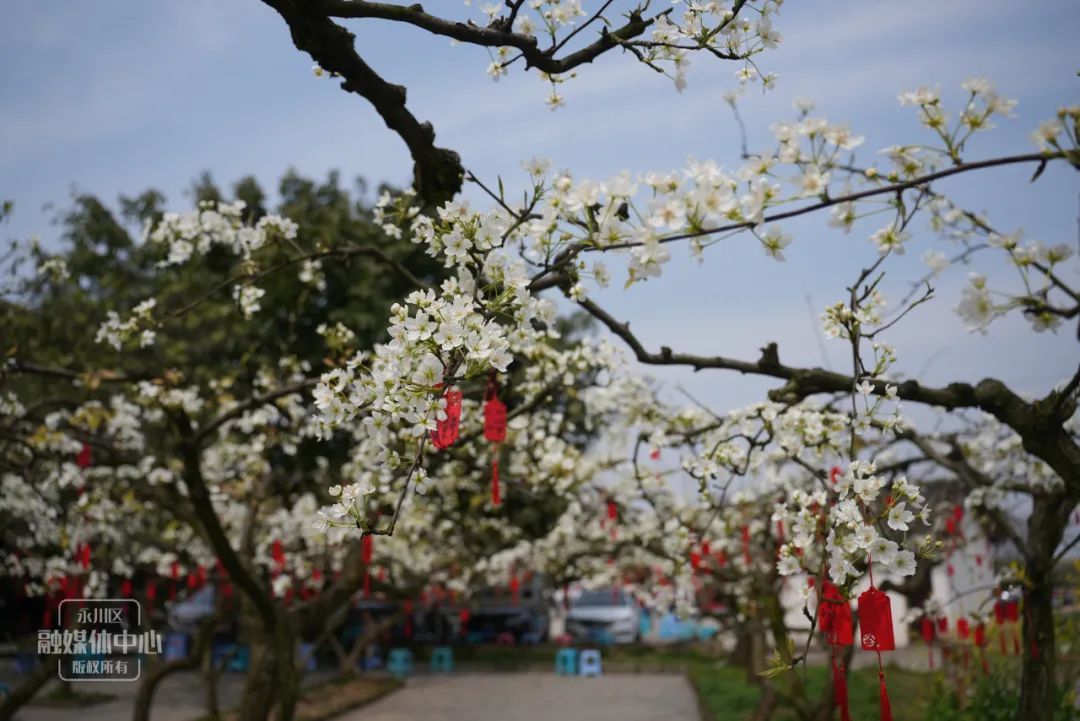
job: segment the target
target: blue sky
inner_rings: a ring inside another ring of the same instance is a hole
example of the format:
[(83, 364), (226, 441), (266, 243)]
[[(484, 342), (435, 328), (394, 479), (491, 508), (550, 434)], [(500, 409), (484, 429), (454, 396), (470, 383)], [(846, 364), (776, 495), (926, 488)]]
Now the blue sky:
[[(182, 3), (78, 2), (60, 0), (8, 6), (0, 33), (0, 197), (16, 201), (16, 213), (4, 235), (54, 237), (45, 203), (65, 204), (73, 186), (109, 200), (151, 186), (161, 189), (177, 209), (189, 204), (182, 191), (204, 169), (224, 184), (252, 172), (269, 188), (289, 166), (314, 177), (338, 168), (345, 175), (405, 184), (411, 166), (403, 146), (362, 99), (346, 94), (331, 80), (312, 77), (310, 59), (294, 49), (282, 20), (258, 0), (187, 0)], [(752, 147), (767, 141), (769, 123), (790, 117), (793, 97), (813, 97), (821, 114), (867, 136), (862, 158), (889, 144), (927, 140), (911, 112), (896, 103), (897, 91), (940, 82), (947, 99), (959, 103), (959, 83), (973, 75), (987, 76), (1003, 94), (1020, 99), (1017, 116), (969, 146), (971, 159), (1032, 151), (1028, 133), (1059, 106), (1080, 101), (1080, 57), (1074, 39), (1080, 23), (1080, 3), (1070, 0), (1019, 3), (1007, 0), (791, 1), (775, 22), (785, 41), (759, 63), (780, 75), (775, 92), (750, 92), (741, 103)], [(466, 165), (484, 179), (502, 174), (510, 188), (521, 178), (518, 161), (545, 155), (580, 178), (679, 167), (690, 156), (738, 165), (737, 128), (720, 97), (735, 86), (733, 65), (696, 57), (684, 92), (626, 56), (604, 57), (564, 87), (568, 106), (553, 114), (543, 105), (545, 87), (535, 76), (515, 73), (495, 84), (484, 75), (488, 54), (407, 28), (369, 21), (351, 23), (366, 59), (389, 80), (408, 86), (410, 109), (435, 125), (440, 144), (460, 151)], [(752, 358), (767, 341), (778, 341), (784, 362), (843, 366), (844, 349), (833, 340), (823, 360), (813, 319), (875, 255), (868, 225), (844, 237), (819, 218), (789, 225), (796, 239), (783, 264), (770, 260), (746, 238), (713, 249), (702, 267), (678, 253), (663, 278), (626, 292), (621, 289), (621, 262), (613, 260), (617, 283), (596, 297), (633, 326), (648, 346)], [(967, 334), (952, 312), (967, 270), (955, 267), (938, 283), (938, 299), (899, 325), (888, 340), (899, 348), (902, 369), (936, 383), (999, 376), (1024, 393), (1041, 393), (1070, 375), (1077, 361), (1075, 326), (1036, 336), (1021, 319), (996, 323), (989, 336)], [(996, 225), (1050, 243), (1076, 243), (1080, 175), (1064, 168), (1050, 169), (1036, 185), (1027, 183), (1032, 168), (993, 170), (939, 186), (975, 209), (989, 211)], [(768, 383), (731, 374), (651, 371), (671, 385), (678, 382), (720, 410), (758, 400)], [(897, 299), (923, 270), (918, 256), (941, 243), (920, 228), (905, 257), (889, 261), (886, 292)], [(1011, 283), (1003, 264), (979, 261), (978, 270)], [(458, 0), (431, 0), (429, 8), (465, 13)], [(1074, 262), (1065, 277), (1080, 283)]]

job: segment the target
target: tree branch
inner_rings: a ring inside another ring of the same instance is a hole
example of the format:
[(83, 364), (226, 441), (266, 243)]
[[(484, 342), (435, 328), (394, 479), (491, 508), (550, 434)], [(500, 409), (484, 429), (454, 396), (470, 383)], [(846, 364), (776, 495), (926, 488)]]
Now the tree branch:
[[(420, 198), (429, 206), (441, 205), (456, 195), (462, 187), (463, 167), (457, 152), (435, 146), (435, 132), (430, 123), (420, 121), (406, 108), (406, 88), (386, 82), (358, 54), (354, 45), (355, 35), (317, 11), (317, 5), (303, 0), (262, 0), (277, 11), (289, 26), (295, 47), (309, 54), (322, 68), (343, 77), (342, 88), (362, 96), (371, 103), (389, 128), (397, 133), (407, 145), (414, 162), (414, 186)], [(404, 6), (376, 4), (385, 10), (412, 11)], [(360, 3), (356, 9), (360, 10), (372, 3)]]

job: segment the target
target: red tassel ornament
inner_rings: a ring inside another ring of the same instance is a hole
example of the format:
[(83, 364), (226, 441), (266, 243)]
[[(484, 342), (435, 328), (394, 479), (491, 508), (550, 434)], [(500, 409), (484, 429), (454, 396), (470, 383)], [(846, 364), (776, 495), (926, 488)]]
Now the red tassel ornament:
[(365, 598), (370, 597), (370, 569), (373, 556), (373, 543), (374, 537), (369, 534), (364, 534), (361, 540), (361, 559), (364, 566), (364, 571), (363, 590)]
[(831, 647), (832, 655), (833, 689), (835, 703), (840, 712), (841, 721), (850, 721), (850, 717), (846, 673), (842, 664), (838, 663), (837, 654), (838, 647), (853, 645), (853, 617), (850, 605), (834, 584), (827, 580), (823, 584), (817, 610), (819, 627), (824, 635), (826, 643)]
[(84, 443), (76, 457), (76, 463), (79, 468), (86, 468), (92, 465), (93, 459), (93, 454), (91, 446)]
[(489, 381), (483, 410), (484, 420), (484, 437), (493, 443), (492, 461), (491, 501), (493, 506), (497, 507), (501, 505), (501, 494), (498, 463), (499, 459), (499, 444), (506, 439), (507, 419), (507, 410), (505, 404), (497, 397), (497, 384), (493, 374)]
[(887, 594), (872, 586), (858, 597), (858, 614), (862, 649), (874, 651), (878, 653), (879, 673), (880, 714), (881, 721), (892, 721), (892, 716), (881, 658), (881, 652), (895, 650), (895, 644), (891, 608), (891, 602)]
[(930, 670), (934, 670), (934, 657), (933, 644), (935, 637), (935, 627), (933, 621), (927, 616), (922, 619), (921, 626), (921, 635), (928, 648), (928, 661)]
[(445, 401), (445, 419), (437, 421), (436, 430), (431, 433), (432, 444), (438, 449), (442, 450), (453, 444), (458, 439), (461, 412), (462, 392), (452, 387), (447, 387), (442, 394)]

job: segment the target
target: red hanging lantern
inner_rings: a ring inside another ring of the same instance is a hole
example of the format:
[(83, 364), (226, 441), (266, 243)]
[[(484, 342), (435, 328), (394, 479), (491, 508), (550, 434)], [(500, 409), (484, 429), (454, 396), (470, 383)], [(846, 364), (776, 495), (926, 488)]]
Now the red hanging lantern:
[(373, 536), (369, 534), (363, 534), (361, 541), (361, 558), (364, 568), (363, 590), (365, 598), (370, 597), (370, 568), (373, 556)]
[(1005, 623), (1006, 619), (1006, 604), (1000, 600), (994, 603), (994, 614), (995, 624), (998, 629), (998, 635), (1001, 655), (1008, 655), (1006, 643)]
[(511, 601), (514, 606), (518, 605), (520, 588), (520, 583), (516, 571), (512, 573), (509, 584), (509, 588), (511, 597)]
[(741, 529), (741, 535), (742, 539), (744, 562), (748, 567), (752, 562), (750, 550), (750, 533), (749, 526), (744, 524)]
[(90, 568), (91, 550), (89, 543), (85, 543), (80, 546), (78, 554), (79, 563), (84, 571)]
[(437, 421), (436, 430), (431, 433), (432, 444), (438, 449), (442, 450), (453, 444), (458, 439), (461, 412), (462, 392), (452, 387), (447, 387), (442, 394), (445, 401), (445, 418)]
[(702, 556), (707, 557), (711, 555), (711, 550), (709, 542), (707, 540), (703, 540), (701, 544), (701, 552)]
[(1018, 656), (1021, 655), (1020, 640), (1020, 633), (1016, 626), (1019, 621), (1019, 601), (1015, 600), (1011, 600), (1004, 604), (1005, 619), (1012, 625), (1012, 634), (1014, 654)]
[(891, 706), (888, 697), (883, 666), (881, 660), (881, 652), (895, 650), (895, 644), (891, 608), (891, 602), (887, 594), (872, 586), (860, 595), (858, 601), (858, 614), (861, 637), (861, 643), (863, 650), (877, 651), (879, 666), (880, 717), (882, 721), (892, 721)]
[(938, 635), (945, 635), (948, 631), (948, 618), (942, 615), (937, 621), (937, 629)]
[(924, 616), (921, 623), (921, 635), (928, 648), (928, 662), (930, 671), (934, 669), (934, 659), (933, 644), (935, 637), (935, 627), (933, 622), (929, 616)]
[(497, 507), (501, 505), (501, 492), (499, 474), (499, 444), (505, 440), (507, 427), (507, 408), (497, 395), (497, 383), (493, 372), (489, 380), (483, 409), (484, 421), (484, 437), (493, 443), (492, 460), (491, 502), (493, 506)]
[(93, 454), (91, 446), (85, 443), (84, 443), (76, 457), (76, 463), (79, 468), (86, 468), (92, 465), (93, 459)]
[(843, 664), (838, 662), (837, 651), (839, 647), (851, 645), (853, 641), (853, 618), (850, 605), (836, 586), (826, 579), (823, 584), (817, 610), (819, 626), (824, 635), (826, 643), (831, 647), (834, 700), (840, 711), (841, 721), (850, 721), (850, 717), (846, 673)]
[(120, 587), (119, 594), (121, 598), (129, 598), (132, 596), (133, 586), (131, 579), (126, 579), (126, 578), (122, 580)]
[(966, 640), (970, 637), (970, 628), (969, 623), (966, 619), (962, 618), (957, 620), (957, 634), (959, 639)]
[(985, 624), (980, 623), (975, 626), (973, 635), (975, 646), (979, 649), (981, 665), (984, 675), (989, 675), (989, 669), (984, 650), (987, 643)]

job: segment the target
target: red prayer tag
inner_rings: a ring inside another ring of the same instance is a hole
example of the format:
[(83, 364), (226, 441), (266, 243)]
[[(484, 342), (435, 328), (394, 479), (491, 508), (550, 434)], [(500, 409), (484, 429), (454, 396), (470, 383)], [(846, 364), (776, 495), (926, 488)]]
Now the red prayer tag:
[(890, 651), (895, 649), (891, 608), (891, 601), (885, 593), (876, 588), (872, 587), (859, 596), (858, 603), (858, 613), (860, 628), (862, 649), (873, 651)]
[(89, 467), (92, 463), (93, 459), (92, 447), (84, 443), (80, 451), (76, 457), (76, 464), (81, 468)]
[(487, 440), (494, 442), (501, 442), (505, 440), (507, 424), (507, 410), (505, 404), (497, 397), (493, 397), (486, 401), (483, 411), (484, 417), (484, 435)]
[(446, 402), (444, 411), (445, 419), (437, 421), (436, 430), (432, 432), (431, 437), (434, 446), (438, 449), (445, 449), (454, 443), (458, 439), (461, 412), (462, 392), (453, 388), (447, 388), (444, 392), (443, 396)]

